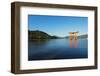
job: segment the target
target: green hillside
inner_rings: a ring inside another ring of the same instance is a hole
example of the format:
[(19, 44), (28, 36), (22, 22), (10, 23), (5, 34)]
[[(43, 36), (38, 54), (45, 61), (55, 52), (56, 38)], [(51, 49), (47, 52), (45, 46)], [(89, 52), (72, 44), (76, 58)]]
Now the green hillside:
[(29, 40), (36, 39), (55, 39), (59, 37), (55, 36), (51, 36), (48, 34), (44, 32), (36, 30), (37, 31), (28, 31), (28, 36)]

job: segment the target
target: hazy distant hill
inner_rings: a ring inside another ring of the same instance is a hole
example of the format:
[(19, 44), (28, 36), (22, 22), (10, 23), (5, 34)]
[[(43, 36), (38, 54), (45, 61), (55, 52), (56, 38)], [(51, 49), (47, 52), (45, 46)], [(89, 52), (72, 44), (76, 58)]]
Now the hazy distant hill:
[[(89, 35), (86, 34), (78, 36), (78, 39), (88, 38), (88, 36)], [(69, 36), (65, 37), (68, 38), (69, 38)]]
[(86, 34), (78, 36), (79, 39), (86, 38), (88, 38), (88, 36), (89, 35)]

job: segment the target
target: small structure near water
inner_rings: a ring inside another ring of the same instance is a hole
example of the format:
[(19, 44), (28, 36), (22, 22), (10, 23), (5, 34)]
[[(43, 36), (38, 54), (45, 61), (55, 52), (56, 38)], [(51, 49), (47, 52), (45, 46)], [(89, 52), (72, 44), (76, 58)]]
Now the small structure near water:
[[(78, 32), (69, 32), (70, 36), (69, 35), (70, 41), (70, 48), (72, 48), (73, 46), (71, 45), (74, 45), (74, 49), (75, 48), (77, 48), (78, 42), (77, 43), (78, 36)], [(74, 39), (74, 43), (72, 42)]]
[(69, 32), (70, 36), (70, 40), (74, 39), (75, 40), (79, 39), (78, 38), (78, 32)]

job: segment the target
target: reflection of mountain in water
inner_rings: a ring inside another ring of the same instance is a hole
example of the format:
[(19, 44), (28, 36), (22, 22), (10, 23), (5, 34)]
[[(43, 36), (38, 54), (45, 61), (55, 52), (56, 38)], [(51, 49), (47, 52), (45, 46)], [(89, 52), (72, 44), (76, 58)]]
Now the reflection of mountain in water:
[[(57, 36), (52, 36), (42, 31), (35, 30), (37, 31), (28, 31), (28, 36), (29, 40), (40, 39), (40, 40), (45, 39), (57, 39), (62, 38)], [(88, 38), (88, 36), (89, 35), (86, 34), (78, 36), (79, 39)], [(65, 36), (67, 37), (62, 37), (65, 38), (69, 38), (69, 36)]]

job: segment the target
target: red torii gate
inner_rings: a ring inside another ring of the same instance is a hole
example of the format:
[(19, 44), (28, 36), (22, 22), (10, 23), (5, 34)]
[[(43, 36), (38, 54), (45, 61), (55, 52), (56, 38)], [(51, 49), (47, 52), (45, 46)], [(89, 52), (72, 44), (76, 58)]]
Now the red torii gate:
[(72, 40), (74, 38), (76, 41), (78, 38), (78, 32), (69, 32), (70, 36), (70, 40)]
[[(69, 32), (70, 36), (69, 39), (70, 37), (70, 48), (72, 48), (73, 46), (71, 45), (74, 45), (74, 49), (75, 48), (77, 48), (77, 42), (78, 36), (78, 32)], [(74, 43), (72, 42), (73, 40), (74, 38)]]

